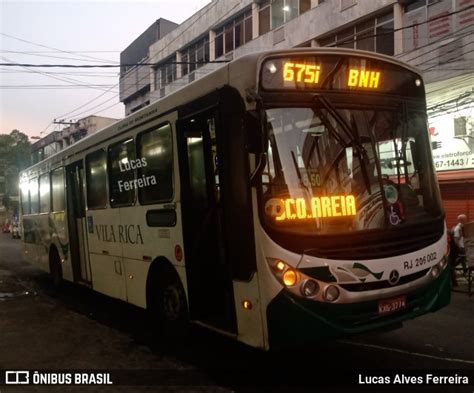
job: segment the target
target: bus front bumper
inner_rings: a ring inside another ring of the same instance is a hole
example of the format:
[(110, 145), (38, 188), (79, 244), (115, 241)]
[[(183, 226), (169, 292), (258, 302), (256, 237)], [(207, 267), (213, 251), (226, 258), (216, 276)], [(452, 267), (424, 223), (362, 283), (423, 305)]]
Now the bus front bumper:
[(292, 347), (315, 342), (328, 337), (339, 337), (392, 326), (406, 320), (411, 319), (429, 312), (433, 312), (449, 304), (451, 292), (450, 270), (448, 266), (438, 278), (426, 286), (418, 289), (406, 295), (406, 306), (403, 310), (384, 316), (378, 316), (378, 301), (370, 301), (348, 304), (334, 304), (317, 302), (297, 297), (283, 290), (270, 303), (267, 308), (267, 317), (270, 348), (277, 348)]

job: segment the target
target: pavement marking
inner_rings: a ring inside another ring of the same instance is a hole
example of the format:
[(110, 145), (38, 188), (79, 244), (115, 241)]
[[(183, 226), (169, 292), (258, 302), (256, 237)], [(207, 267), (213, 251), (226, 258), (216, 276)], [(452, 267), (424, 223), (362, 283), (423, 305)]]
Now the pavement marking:
[(416, 356), (445, 361), (462, 363), (467, 364), (474, 364), (474, 360), (470, 360), (453, 358), (445, 358), (433, 355), (431, 355), (415, 352), (408, 351), (395, 348), (381, 346), (379, 345), (354, 342), (343, 340), (338, 340), (338, 342), (351, 345), (383, 350), (389, 351), (406, 354)]

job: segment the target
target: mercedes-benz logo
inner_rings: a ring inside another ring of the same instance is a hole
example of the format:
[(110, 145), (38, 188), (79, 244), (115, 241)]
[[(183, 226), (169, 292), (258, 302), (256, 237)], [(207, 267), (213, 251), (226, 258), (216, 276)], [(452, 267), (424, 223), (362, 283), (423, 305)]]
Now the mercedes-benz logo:
[(400, 275), (398, 271), (396, 270), (392, 270), (389, 275), (389, 276), (388, 280), (391, 285), (393, 285), (397, 284), (400, 278)]

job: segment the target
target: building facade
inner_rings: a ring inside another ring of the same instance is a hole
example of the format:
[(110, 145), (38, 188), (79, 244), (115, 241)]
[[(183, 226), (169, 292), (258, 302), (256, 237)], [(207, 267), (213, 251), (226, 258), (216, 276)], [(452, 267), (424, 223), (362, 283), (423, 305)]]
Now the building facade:
[(151, 67), (147, 66), (134, 66), (135, 64), (144, 63), (148, 63), (149, 58), (148, 53), (150, 46), (178, 26), (178, 24), (162, 18), (156, 21), (127, 47), (120, 55), (120, 62), (121, 66), (120, 73), (119, 93), (120, 99), (125, 105), (127, 115), (149, 104), (150, 102), (149, 94), (150, 90), (150, 77)]
[(32, 160), (32, 165), (51, 156), (66, 147), (89, 135), (90, 135), (111, 124), (115, 123), (118, 119), (92, 115), (81, 119), (60, 131), (53, 131), (45, 137), (39, 140), (31, 146)]
[[(263, 50), (302, 47), (334, 46), (374, 51), (395, 57), (422, 70), (427, 88), (430, 132), (437, 171), (447, 214), (448, 226), (453, 225), (456, 215), (466, 213), (469, 220), (474, 220), (474, 138), (472, 104), (474, 85), (474, 0), (214, 0), (148, 48), (147, 62), (155, 64), (150, 74), (146, 73), (140, 83), (149, 83), (149, 90), (140, 98), (138, 92), (134, 99), (153, 102), (222, 66), (221, 61), (231, 60), (249, 53)], [(135, 109), (125, 101), (126, 114)]]

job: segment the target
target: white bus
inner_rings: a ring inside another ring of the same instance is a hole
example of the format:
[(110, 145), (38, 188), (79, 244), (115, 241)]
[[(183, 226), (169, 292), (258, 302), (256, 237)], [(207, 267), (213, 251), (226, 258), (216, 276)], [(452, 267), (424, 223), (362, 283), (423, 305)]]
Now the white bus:
[(27, 259), (50, 273), (56, 286), (66, 279), (151, 311), (165, 328), (176, 329), (191, 321), (255, 347), (269, 349), (391, 326), (447, 305), (450, 299), (450, 283), (446, 260), (446, 230), (428, 137), (424, 84), (418, 71), (387, 56), (352, 50), (319, 48), (264, 52), (241, 57), (124, 119), (80, 141), (24, 171), (20, 180), (24, 252)]

